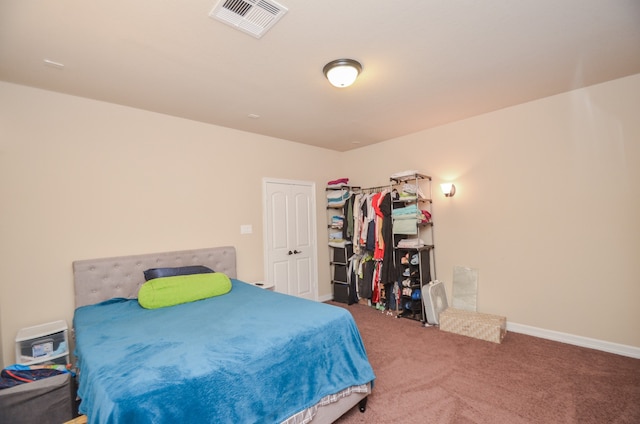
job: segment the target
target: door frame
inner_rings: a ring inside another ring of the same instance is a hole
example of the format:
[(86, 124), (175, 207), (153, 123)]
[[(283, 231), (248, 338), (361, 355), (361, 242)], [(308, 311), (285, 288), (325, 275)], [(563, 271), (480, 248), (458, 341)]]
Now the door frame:
[(262, 205), (263, 227), (263, 265), (264, 263), (263, 275), (267, 278), (269, 274), (269, 250), (268, 229), (269, 221), (267, 215), (267, 186), (272, 183), (275, 184), (296, 185), (309, 187), (311, 191), (311, 244), (313, 251), (309, 256), (312, 260), (311, 269), (311, 274), (314, 300), (318, 300), (319, 296), (318, 291), (318, 251), (317, 224), (316, 183), (312, 181), (295, 180), (263, 177), (262, 182)]

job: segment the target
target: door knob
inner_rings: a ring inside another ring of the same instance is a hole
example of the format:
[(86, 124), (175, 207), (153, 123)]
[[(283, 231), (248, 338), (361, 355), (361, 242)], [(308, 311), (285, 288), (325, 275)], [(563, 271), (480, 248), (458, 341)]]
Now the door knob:
[(293, 253), (296, 254), (303, 253), (300, 251), (294, 250)]
[(288, 251), (288, 255), (292, 255), (294, 253), (292, 251)]

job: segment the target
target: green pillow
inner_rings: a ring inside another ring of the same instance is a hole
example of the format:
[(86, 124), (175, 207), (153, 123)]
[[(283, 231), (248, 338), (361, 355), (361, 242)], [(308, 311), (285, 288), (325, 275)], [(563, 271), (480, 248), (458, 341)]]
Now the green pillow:
[(148, 309), (154, 309), (186, 303), (228, 293), (232, 286), (231, 281), (227, 275), (223, 273), (218, 272), (214, 273), (181, 275), (157, 278), (148, 281), (141, 286), (138, 293), (138, 301), (141, 306)]

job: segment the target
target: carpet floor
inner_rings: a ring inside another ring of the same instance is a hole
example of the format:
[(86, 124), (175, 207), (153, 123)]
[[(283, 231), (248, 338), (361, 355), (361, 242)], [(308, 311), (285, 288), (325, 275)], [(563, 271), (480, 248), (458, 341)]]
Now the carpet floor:
[(394, 317), (362, 304), (347, 305), (341, 303), (327, 302), (350, 310), (359, 328), (376, 377), (374, 388), (364, 414), (355, 407), (338, 420), (337, 424), (368, 423), (416, 423), (497, 424), (544, 423), (607, 424), (640, 423), (640, 360), (515, 333), (508, 333), (501, 345), (441, 331), (436, 327), (423, 327), (419, 321)]

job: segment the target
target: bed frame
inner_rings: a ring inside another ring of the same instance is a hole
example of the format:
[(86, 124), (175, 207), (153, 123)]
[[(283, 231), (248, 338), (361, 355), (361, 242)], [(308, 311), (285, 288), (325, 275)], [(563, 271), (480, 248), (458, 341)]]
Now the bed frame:
[(98, 303), (115, 297), (130, 298), (137, 298), (137, 294), (140, 287), (145, 281), (143, 271), (151, 268), (164, 267), (176, 267), (194, 265), (206, 265), (215, 271), (225, 273), (231, 278), (237, 278), (236, 269), (236, 255), (235, 248), (230, 246), (180, 251), (85, 260), (73, 261), (73, 269), (75, 289), (75, 308), (82, 306)]
[[(218, 247), (190, 250), (83, 260), (73, 261), (73, 268), (75, 291), (75, 308), (101, 302), (115, 297), (128, 298), (136, 298), (140, 286), (145, 282), (143, 271), (147, 269), (161, 267), (176, 267), (192, 265), (202, 265), (207, 266), (217, 272), (225, 273), (231, 278), (237, 278), (236, 265), (236, 251), (234, 246)], [(299, 422), (300, 416), (307, 416), (314, 413), (313, 424), (324, 424), (333, 422), (357, 404), (361, 412), (365, 412), (367, 397), (371, 390), (370, 383), (366, 393), (353, 392), (347, 396), (339, 395), (330, 400), (325, 399), (319, 404), (288, 419), (285, 423)]]

